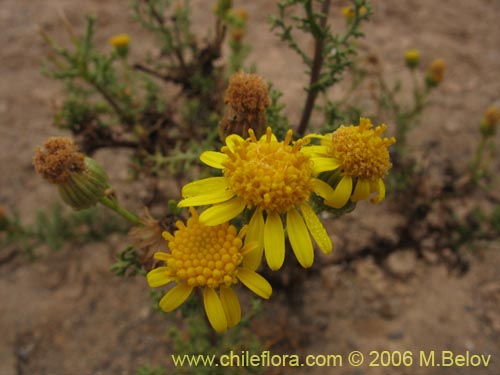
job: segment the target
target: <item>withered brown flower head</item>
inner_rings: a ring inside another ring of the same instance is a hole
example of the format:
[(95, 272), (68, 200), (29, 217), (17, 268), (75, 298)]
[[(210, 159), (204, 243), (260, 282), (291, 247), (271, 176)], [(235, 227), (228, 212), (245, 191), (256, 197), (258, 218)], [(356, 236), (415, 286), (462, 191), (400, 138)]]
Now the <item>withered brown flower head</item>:
[(259, 76), (255, 74), (250, 74), (242, 72), (238, 72), (231, 77), (228, 88), (225, 95), (224, 103), (229, 105), (237, 112), (253, 112), (255, 113), (264, 112), (265, 108), (269, 106), (270, 102), (268, 95), (268, 87), (264, 80)]
[(33, 164), (37, 172), (45, 179), (54, 184), (62, 184), (67, 182), (71, 173), (80, 172), (84, 171), (85, 167), (84, 158), (84, 154), (78, 151), (78, 147), (71, 138), (63, 137), (50, 137), (43, 145), (36, 148), (33, 160)]
[(265, 109), (270, 105), (267, 83), (258, 75), (240, 72), (233, 75), (230, 80), (224, 99), (226, 106), (223, 117), (219, 125), (219, 136), (223, 142), (229, 134), (237, 134), (244, 138), (249, 137), (248, 129), (253, 129), (256, 136), (260, 137), (266, 129)]
[(497, 126), (497, 125), (500, 121), (500, 112), (498, 108), (494, 106), (490, 106), (484, 113), (483, 118), (484, 123), (489, 127), (493, 128)]

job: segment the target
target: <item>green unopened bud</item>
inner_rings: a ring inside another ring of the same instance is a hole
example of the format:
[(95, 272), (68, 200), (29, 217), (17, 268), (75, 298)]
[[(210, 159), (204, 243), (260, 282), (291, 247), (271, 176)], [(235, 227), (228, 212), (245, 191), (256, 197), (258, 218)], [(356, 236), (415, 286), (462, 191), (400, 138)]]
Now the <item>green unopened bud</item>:
[(95, 206), (104, 196), (106, 191), (109, 187), (107, 174), (101, 166), (94, 160), (84, 155), (80, 152), (72, 139), (63, 137), (54, 137), (48, 139), (42, 146), (37, 148), (33, 159), (33, 163), (37, 172), (49, 182), (57, 185), (62, 200), (76, 210), (81, 210)]
[(89, 208), (95, 206), (105, 194), (106, 190), (109, 189), (108, 177), (104, 169), (94, 160), (88, 157), (85, 157), (85, 170), (79, 173), (75, 173), (71, 174), (67, 182), (68, 183), (58, 185), (58, 189), (62, 200), (76, 210), (80, 210)]

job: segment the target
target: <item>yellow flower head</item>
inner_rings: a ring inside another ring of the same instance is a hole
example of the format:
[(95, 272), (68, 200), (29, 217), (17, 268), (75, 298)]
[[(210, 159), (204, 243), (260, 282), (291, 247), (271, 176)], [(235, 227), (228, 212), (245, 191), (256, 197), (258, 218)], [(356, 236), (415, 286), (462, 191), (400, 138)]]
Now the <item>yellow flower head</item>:
[[(353, 19), (355, 17), (356, 13), (355, 9), (351, 7), (347, 6), (346, 6), (342, 8), (341, 11), (344, 17), (349, 21)], [(361, 17), (365, 16), (367, 12), (367, 8), (364, 6), (363, 6), (359, 8), (359, 14)]]
[(154, 258), (162, 261), (166, 264), (151, 271), (147, 275), (148, 284), (152, 287), (156, 287), (175, 282), (175, 286), (163, 296), (159, 303), (160, 307), (166, 312), (172, 311), (183, 303), (189, 296), (195, 287), (203, 288), (203, 296), (205, 309), (208, 319), (215, 330), (220, 332), (237, 324), (241, 317), (241, 310), (238, 298), (231, 287), (239, 281), (262, 298), (268, 299), (272, 292), (271, 285), (261, 276), (253, 270), (244, 267), (242, 263), (245, 256), (254, 249), (255, 245), (250, 243), (243, 245), (243, 240), (247, 227), (243, 228), (239, 233), (236, 228), (227, 222), (213, 226), (207, 226), (199, 222), (197, 211), (190, 207), (191, 216), (185, 225), (182, 221), (177, 221), (177, 229), (173, 235), (167, 232), (162, 233), (168, 244), (170, 252), (156, 252)]
[(436, 59), (429, 65), (426, 76), (426, 82), (429, 87), (434, 87), (438, 85), (443, 79), (446, 67), (446, 62), (442, 59)]
[(385, 196), (385, 186), (383, 182), (383, 178), (392, 165), (387, 147), (395, 143), (395, 138), (381, 138), (388, 126), (381, 125), (374, 128), (370, 120), (362, 117), (359, 125), (341, 126), (333, 133), (325, 135), (314, 135), (310, 137), (321, 138), (321, 145), (304, 147), (303, 152), (309, 154), (314, 164), (314, 170), (317, 174), (330, 171), (340, 171), (341, 178), (336, 187), (332, 198), (325, 200), (325, 204), (337, 208), (342, 208), (350, 198), (353, 202), (369, 198), (372, 193), (379, 193), (376, 197), (372, 198), (373, 203), (379, 203)]
[(124, 33), (125, 34), (119, 34), (114, 36), (110, 38), (109, 42), (113, 47), (118, 48), (124, 47), (128, 46), (130, 42), (130, 38), (129, 35)]
[(405, 52), (404, 57), (406, 65), (411, 69), (413, 69), (418, 66), (419, 62), (420, 55), (418, 50), (414, 49), (410, 49)]
[(121, 58), (125, 58), (128, 54), (129, 50), (130, 38), (128, 34), (120, 34), (114, 36), (110, 38), (109, 42), (115, 49), (117, 53)]
[(291, 145), (292, 131), (288, 132), (284, 141), (279, 142), (268, 127), (266, 134), (257, 140), (252, 129), (249, 130), (250, 138), (246, 140), (234, 134), (226, 138), (226, 144), (220, 152), (208, 151), (203, 153), (200, 158), (205, 164), (222, 170), (223, 176), (209, 178), (187, 184), (181, 191), (185, 199), (178, 203), (180, 207), (204, 205), (214, 205), (200, 214), (200, 221), (207, 225), (217, 225), (238, 216), (245, 208), (253, 211), (246, 240), (258, 242), (259, 246), (246, 263), (251, 268), (256, 269), (260, 262), (263, 250), (270, 269), (277, 270), (283, 265), (285, 253), (284, 233), (282, 215), (286, 216), (287, 233), (294, 252), (300, 264), (304, 267), (309, 267), (313, 264), (314, 254), (310, 235), (314, 238), (321, 250), (326, 253), (331, 252), (332, 244), (324, 228), (308, 203), (311, 193), (314, 192), (327, 199), (333, 195), (333, 189), (326, 183), (312, 176), (313, 171), (310, 157), (300, 152), (303, 142), (300, 140)]

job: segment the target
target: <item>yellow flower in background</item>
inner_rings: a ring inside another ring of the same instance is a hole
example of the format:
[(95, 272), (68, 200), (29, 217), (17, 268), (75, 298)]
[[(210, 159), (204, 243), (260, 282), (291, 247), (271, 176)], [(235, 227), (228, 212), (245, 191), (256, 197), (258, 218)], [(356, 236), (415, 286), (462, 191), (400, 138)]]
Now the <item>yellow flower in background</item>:
[[(349, 21), (354, 18), (354, 17), (356, 14), (355, 8), (350, 7), (348, 6), (344, 6), (341, 10), (342, 13), (345, 18)], [(363, 6), (359, 8), (359, 14), (361, 17), (366, 15), (367, 11), (367, 7)]]
[(435, 59), (429, 66), (427, 70), (426, 78), (426, 82), (429, 87), (434, 87), (438, 85), (443, 80), (446, 67), (446, 62), (442, 59)]
[(128, 34), (119, 34), (114, 36), (109, 39), (109, 43), (114, 47), (117, 53), (120, 57), (125, 58), (128, 54), (129, 46), (130, 42), (130, 38)]
[(413, 69), (418, 66), (420, 57), (419, 51), (415, 49), (410, 49), (405, 52), (404, 57), (406, 65), (411, 69)]
[(320, 145), (314, 145), (303, 147), (302, 152), (309, 154), (314, 164), (314, 170), (316, 174), (331, 171), (337, 171), (340, 175), (340, 179), (335, 187), (333, 197), (324, 201), (326, 205), (336, 208), (343, 208), (349, 200), (355, 202), (369, 198), (373, 192), (378, 194), (370, 200), (376, 204), (385, 198), (385, 186), (383, 178), (392, 166), (388, 150), (388, 146), (396, 142), (394, 138), (382, 138), (381, 136), (387, 128), (386, 124), (374, 128), (370, 120), (362, 117), (359, 125), (341, 126), (334, 132), (326, 135), (311, 135), (312, 138), (318, 138), (322, 141)]
[(326, 231), (308, 202), (313, 191), (325, 199), (330, 199), (333, 195), (333, 189), (326, 183), (312, 176), (313, 169), (309, 156), (300, 152), (303, 143), (302, 139), (291, 145), (292, 131), (288, 132), (284, 141), (279, 142), (268, 127), (267, 132), (258, 141), (252, 129), (249, 130), (250, 138), (246, 140), (235, 134), (226, 137), (226, 146), (222, 147), (221, 152), (207, 151), (200, 156), (201, 161), (210, 166), (222, 170), (224, 176), (208, 178), (186, 184), (182, 190), (182, 194), (185, 199), (179, 202), (179, 207), (213, 205), (200, 214), (200, 222), (209, 225), (216, 225), (237, 217), (245, 208), (253, 211), (248, 230), (246, 241), (259, 243), (256, 251), (250, 254), (245, 264), (252, 269), (256, 269), (260, 263), (263, 251), (269, 266), (273, 271), (282, 267), (285, 255), (285, 233), (281, 215), (285, 216), (287, 233), (293, 250), (300, 264), (304, 267), (310, 267), (314, 259), (314, 253), (311, 239), (312, 235), (322, 252), (329, 253), (332, 249), (332, 243)]
[(110, 38), (109, 42), (113, 47), (118, 48), (126, 46), (128, 46), (130, 42), (130, 38), (128, 34), (119, 34)]
[(227, 222), (213, 226), (207, 226), (200, 223), (198, 214), (195, 209), (190, 208), (191, 216), (185, 225), (181, 220), (176, 223), (178, 229), (173, 235), (165, 231), (163, 235), (171, 252), (156, 252), (154, 258), (162, 261), (166, 264), (151, 271), (147, 274), (147, 281), (151, 287), (157, 287), (171, 283), (177, 284), (160, 299), (159, 305), (164, 312), (169, 312), (180, 306), (190, 295), (196, 287), (202, 288), (204, 305), (209, 322), (216, 331), (221, 332), (237, 324), (241, 318), (241, 309), (239, 299), (231, 287), (239, 281), (261, 297), (267, 299), (271, 296), (272, 290), (271, 285), (261, 276), (253, 270), (247, 268), (242, 265), (243, 260), (254, 248), (256, 244), (248, 243), (243, 246), (243, 240), (247, 227), (243, 227), (239, 234), (236, 228)]

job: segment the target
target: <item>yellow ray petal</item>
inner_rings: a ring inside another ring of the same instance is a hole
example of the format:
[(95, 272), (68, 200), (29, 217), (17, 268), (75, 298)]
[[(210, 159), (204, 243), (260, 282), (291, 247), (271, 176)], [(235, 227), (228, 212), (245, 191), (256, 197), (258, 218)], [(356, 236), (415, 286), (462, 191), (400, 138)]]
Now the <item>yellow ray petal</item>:
[(264, 227), (264, 250), (267, 263), (271, 270), (276, 270), (280, 269), (284, 261), (285, 253), (284, 232), (282, 222), (279, 214), (274, 212), (269, 214), (268, 215)]
[(360, 201), (361, 200), (368, 199), (370, 195), (370, 184), (369, 180), (361, 178), (358, 178), (356, 184), (354, 191), (350, 199), (354, 202)]
[(227, 181), (225, 177), (211, 177), (191, 182), (183, 186), (182, 191), (182, 197), (186, 198), (199, 195), (205, 195), (210, 192), (226, 190), (228, 189)]
[(330, 157), (315, 157), (311, 158), (313, 162), (313, 173), (316, 175), (322, 172), (328, 171), (332, 171), (339, 168), (340, 166), (340, 162)]
[(311, 134), (307, 134), (304, 138), (306, 139), (311, 138), (321, 139), (324, 139), (325, 137), (324, 135), (313, 133), (309, 133)]
[(239, 300), (235, 292), (229, 287), (220, 287), (220, 299), (226, 316), (228, 327), (234, 326), (240, 322), (241, 318), (241, 308)]
[(313, 187), (313, 191), (318, 195), (327, 201), (334, 199), (334, 190), (330, 185), (320, 179), (314, 178), (312, 180)]
[(227, 156), (226, 154), (214, 151), (204, 151), (200, 156), (200, 160), (207, 165), (218, 169), (223, 169), (222, 163), (225, 159), (226, 161)]
[(324, 155), (326, 158), (327, 152), (327, 148), (326, 146), (316, 145), (313, 145), (309, 146), (305, 146), (301, 148), (301, 152), (312, 156), (317, 155)]
[(230, 150), (234, 152), (234, 149), (235, 145), (244, 143), (245, 141), (242, 137), (237, 134), (231, 134), (226, 137), (225, 142), (227, 146)]
[(254, 271), (244, 268), (240, 268), (237, 274), (237, 278), (248, 288), (253, 292), (259, 296), (265, 299), (269, 299), (272, 293), (272, 288), (268, 281), (263, 277)]
[(216, 191), (212, 194), (208, 194), (189, 197), (182, 200), (178, 202), (178, 207), (192, 207), (196, 206), (205, 205), (215, 204), (227, 201), (232, 198), (236, 194), (230, 190), (223, 190), (221, 191)]
[(244, 267), (252, 270), (256, 270), (259, 266), (261, 262), (263, 253), (264, 245), (264, 220), (263, 215), (261, 210), (256, 209), (249, 223), (248, 230), (245, 237), (245, 244), (253, 242), (257, 243), (257, 247), (244, 256), (243, 263)]
[[(170, 256), (170, 254), (165, 252), (155, 252), (153, 256), (154, 259), (163, 261), (167, 261)], [(168, 233), (167, 231), (166, 233)]]
[(385, 185), (383, 180), (379, 178), (377, 182), (378, 188), (378, 189), (374, 191), (378, 191), (378, 194), (370, 200), (374, 204), (376, 204), (382, 201), (385, 197), (385, 191), (386, 193)]
[(218, 332), (224, 331), (228, 328), (228, 324), (223, 306), (221, 301), (219, 297), (213, 288), (205, 287), (203, 293), (203, 297), (205, 310), (209, 321), (213, 328)]
[(332, 199), (325, 200), (325, 204), (331, 206), (335, 208), (342, 208), (346, 204), (350, 197), (352, 192), (352, 177), (348, 176), (343, 176), (339, 183), (335, 189)]
[(178, 307), (188, 298), (194, 288), (185, 284), (178, 284), (167, 292), (161, 299), (159, 305), (162, 310), (166, 312), (170, 312)]
[(147, 275), (147, 281), (150, 287), (155, 288), (153, 287), (158, 287), (166, 284), (172, 281), (173, 279), (172, 277), (168, 276), (168, 268), (166, 267), (158, 267), (158, 268), (151, 270)]
[(312, 266), (314, 259), (314, 253), (310, 236), (305, 223), (301, 216), (294, 207), (288, 210), (286, 218), (286, 222), (287, 232), (290, 243), (298, 261), (302, 267), (307, 268)]
[(218, 225), (228, 221), (232, 219), (242, 212), (245, 207), (245, 202), (240, 198), (235, 198), (228, 201), (221, 203), (215, 205), (207, 209), (200, 215), (199, 219), (200, 223), (205, 225), (212, 226)]
[(307, 203), (303, 203), (300, 207), (303, 217), (308, 228), (311, 234), (321, 251), (326, 254), (330, 253), (332, 251), (333, 247), (331, 240), (326, 230), (314, 211)]

